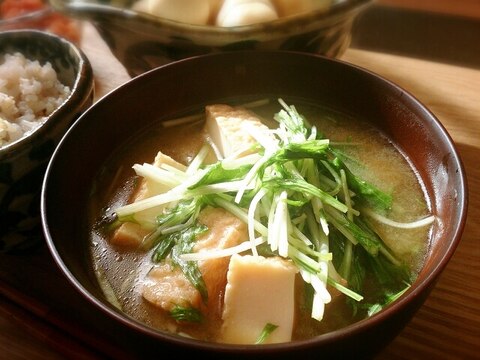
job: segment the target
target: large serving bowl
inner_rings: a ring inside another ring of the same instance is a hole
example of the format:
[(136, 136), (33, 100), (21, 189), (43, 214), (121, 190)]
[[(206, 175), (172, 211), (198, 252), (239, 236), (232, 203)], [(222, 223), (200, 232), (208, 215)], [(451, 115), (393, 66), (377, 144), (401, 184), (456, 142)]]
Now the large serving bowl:
[(250, 49), (289, 50), (311, 52), (333, 57), (341, 55), (350, 43), (352, 23), (357, 17), (373, 0), (347, 0), (336, 3), (327, 10), (323, 9), (263, 23), (228, 28), (215, 26), (194, 25), (171, 20), (133, 10), (132, 5), (135, 1), (88, 1), (50, 0), (51, 4), (58, 10), (71, 16), (90, 20), (97, 28), (115, 55), (133, 76), (169, 62), (192, 56), (213, 52)]
[[(206, 354), (213, 357), (304, 358), (360, 358), (373, 356), (398, 334), (425, 300), (459, 243), (465, 222), (467, 207), (467, 190), (463, 166), (451, 138), (436, 117), (410, 94), (394, 84), (370, 72), (337, 60), (305, 53), (269, 51), (245, 51), (199, 56), (168, 64), (139, 76), (107, 95), (86, 111), (68, 132), (56, 150), (44, 180), (41, 203), (43, 227), (50, 252), (64, 275), (89, 304), (102, 314), (95, 322), (97, 327), (104, 326), (106, 336), (115, 330), (114, 344), (139, 357), (173, 348), (177, 354), (199, 355)], [(308, 340), (270, 345), (231, 345), (210, 343), (157, 331), (125, 315), (108, 302), (96, 279), (91, 261), (89, 221), (86, 216), (95, 179), (108, 159), (123, 147), (136, 132), (156, 121), (174, 118), (210, 103), (236, 101), (244, 102), (267, 97), (291, 97), (326, 106), (366, 119), (384, 132), (414, 166), (425, 187), (436, 220), (430, 235), (431, 241), (425, 263), (413, 285), (403, 296), (378, 314), (349, 326)]]
[(39, 214), (40, 206), (40, 189), (44, 173), (51, 154), (65, 132), (73, 122), (93, 101), (94, 86), (92, 69), (88, 60), (81, 50), (72, 43), (55, 35), (41, 31), (33, 30), (13, 30), (0, 33), (0, 55), (11, 54), (18, 52), (24, 55), (28, 60), (37, 60), (43, 66), (48, 61), (55, 70), (61, 83), (69, 87), (71, 92), (67, 99), (51, 113), (42, 125), (24, 137), (0, 147), (0, 251), (19, 251), (42, 243), (42, 237)]

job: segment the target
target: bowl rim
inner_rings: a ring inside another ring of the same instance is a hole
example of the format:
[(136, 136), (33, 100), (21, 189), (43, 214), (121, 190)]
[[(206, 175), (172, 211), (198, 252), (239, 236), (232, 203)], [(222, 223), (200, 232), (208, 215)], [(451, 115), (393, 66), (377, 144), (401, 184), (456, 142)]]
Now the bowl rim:
[(273, 30), (279, 28), (291, 26), (293, 28), (300, 27), (305, 27), (309, 22), (314, 21), (329, 23), (334, 23), (349, 14), (356, 14), (376, 1), (374, 0), (349, 0), (335, 3), (327, 10), (321, 9), (281, 18), (268, 22), (248, 25), (229, 27), (223, 27), (212, 25), (198, 25), (185, 23), (161, 17), (127, 8), (94, 2), (62, 0), (50, 0), (50, 4), (58, 11), (67, 13), (71, 16), (75, 16), (110, 22), (116, 20), (129, 20), (140, 24), (163, 28), (174, 33), (180, 33), (195, 32), (203, 35), (218, 36), (251, 36), (267, 30)]
[(58, 119), (67, 114), (72, 106), (76, 108), (86, 101), (90, 95), (93, 99), (94, 87), (94, 80), (93, 69), (89, 60), (84, 52), (76, 45), (72, 42), (55, 34), (46, 31), (35, 29), (19, 29), (0, 32), (0, 41), (4, 38), (20, 38), (24, 39), (27, 38), (33, 41), (53, 41), (60, 44), (72, 54), (73, 54), (78, 61), (78, 70), (75, 76), (73, 83), (70, 87), (70, 94), (47, 118), (43, 123), (28, 134), (0, 148), (0, 160), (3, 158), (15, 157), (17, 153), (20, 154), (22, 149), (28, 147), (28, 144), (40, 138), (53, 124), (58, 122), (53, 120)]
[[(340, 59), (331, 58), (321, 55), (295, 51), (275, 50), (243, 50), (241, 51), (207, 54), (190, 57), (160, 66), (137, 76), (103, 97), (85, 112), (69, 130), (55, 151), (48, 166), (42, 187), (41, 204), (42, 225), (49, 250), (57, 265), (82, 296), (106, 314), (120, 323), (156, 340), (163, 341), (167, 339), (177, 345), (200, 350), (209, 350), (226, 354), (244, 351), (250, 354), (267, 354), (292, 348), (307, 349), (314, 347), (319, 343), (324, 344), (332, 343), (339, 338), (353, 337), (367, 329), (371, 329), (399, 311), (408, 308), (421, 293), (429, 292), (453, 255), (461, 239), (466, 222), (468, 206), (468, 185), (463, 162), (452, 138), (438, 118), (414, 95), (397, 84), (372, 71)], [(45, 201), (48, 184), (49, 175), (62, 144), (75, 130), (75, 125), (79, 124), (97, 105), (106, 102), (117, 93), (125, 90), (146, 78), (154, 76), (156, 72), (161, 72), (188, 62), (195, 62), (199, 59), (206, 58), (230, 56), (237, 56), (243, 53), (259, 53), (316, 58), (322, 61), (331, 62), (358, 72), (362, 72), (387, 86), (400, 91), (402, 97), (418, 106), (423, 115), (428, 119), (439, 132), (448, 148), (452, 150), (453, 162), (458, 165), (458, 194), (459, 202), (458, 222), (454, 224), (455, 229), (450, 242), (439, 262), (433, 266), (430, 272), (421, 283), (417, 284), (392, 304), (370, 318), (364, 319), (334, 331), (318, 335), (310, 339), (274, 344), (252, 345), (241, 345), (216, 343), (186, 338), (178, 335), (156, 330), (125, 314), (118, 312), (91, 294), (73, 274), (63, 260), (50, 233), (46, 212), (47, 205)]]

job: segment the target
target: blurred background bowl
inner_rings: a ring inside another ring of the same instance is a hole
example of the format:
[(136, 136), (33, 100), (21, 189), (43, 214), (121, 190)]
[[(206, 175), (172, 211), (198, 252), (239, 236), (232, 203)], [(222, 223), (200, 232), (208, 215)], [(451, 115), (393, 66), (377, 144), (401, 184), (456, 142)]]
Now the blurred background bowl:
[(54, 69), (60, 82), (70, 88), (71, 93), (65, 101), (49, 115), (43, 124), (23, 137), (0, 147), (0, 252), (12, 252), (25, 250), (43, 241), (39, 218), (40, 200), (40, 190), (43, 177), (49, 159), (60, 139), (71, 124), (93, 102), (94, 88), (93, 74), (90, 63), (82, 51), (72, 43), (53, 34), (37, 30), (12, 30), (0, 32), (0, 63), (3, 63), (3, 55), (19, 52), (30, 60), (38, 60), (42, 66), (48, 61)]
[[(95, 317), (95, 326), (100, 327), (107, 338), (112, 334), (123, 349), (138, 358), (171, 350), (177, 355), (207, 355), (211, 358), (237, 358), (254, 357), (262, 359), (298, 358), (370, 358), (387, 345), (403, 328), (422, 305), (459, 244), (465, 223), (467, 210), (467, 189), (464, 169), (452, 139), (434, 115), (409, 93), (392, 83), (372, 73), (341, 61), (307, 53), (276, 51), (238, 51), (227, 53), (205, 55), (182, 60), (157, 68), (137, 77), (105, 96), (87, 110), (68, 132), (56, 150), (49, 165), (42, 189), (42, 222), (49, 250), (65, 277), (100, 315)], [(423, 182), (425, 191), (436, 219), (430, 234), (430, 248), (417, 279), (402, 297), (377, 314), (341, 329), (306, 340), (280, 344), (251, 346), (215, 344), (157, 331), (129, 317), (109, 302), (97, 280), (92, 263), (89, 210), (92, 189), (106, 162), (118, 151), (126, 152), (125, 142), (155, 122), (184, 116), (213, 103), (248, 103), (254, 99), (279, 98), (289, 99), (293, 98), (319, 105), (369, 121), (386, 135), (409, 160)], [(83, 185), (72, 190), (78, 182)]]
[(304, 51), (334, 57), (340, 56), (350, 44), (352, 24), (356, 18), (374, 0), (346, 0), (335, 2), (327, 9), (321, 9), (281, 18), (274, 21), (235, 27), (223, 27), (211, 25), (194, 25), (171, 20), (133, 10), (132, 5), (136, 2), (131, 0), (115, 1), (96, 0), (92, 1), (49, 0), (54, 8), (70, 16), (90, 20), (96, 27), (115, 55), (133, 77), (157, 66), (187, 57), (214, 52), (251, 49)]

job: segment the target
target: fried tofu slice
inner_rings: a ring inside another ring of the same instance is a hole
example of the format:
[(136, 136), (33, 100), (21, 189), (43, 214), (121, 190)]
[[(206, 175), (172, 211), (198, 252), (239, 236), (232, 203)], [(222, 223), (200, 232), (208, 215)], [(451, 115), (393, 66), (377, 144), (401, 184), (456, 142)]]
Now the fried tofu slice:
[(295, 301), (294, 292), (296, 275), (298, 270), (291, 262), (279, 257), (267, 257), (247, 255), (243, 256), (233, 255), (230, 260), (225, 296), (223, 316), (222, 342), (238, 344), (254, 344), (268, 323), (278, 326), (266, 339), (264, 343), (277, 343), (291, 341), (295, 312)]
[[(235, 216), (222, 208), (207, 207), (199, 214), (199, 221), (208, 227), (209, 231), (198, 239), (194, 249), (195, 252), (202, 252), (233, 247), (243, 242), (248, 240), (248, 234), (247, 225)], [(199, 267), (206, 285), (209, 296), (207, 307), (207, 312), (213, 316), (220, 318), (223, 305), (223, 297), (225, 288), (227, 281), (227, 274), (229, 263), (229, 257), (219, 258), (199, 261)]]
[[(130, 222), (122, 224), (115, 232), (111, 239), (112, 244), (124, 247), (138, 247), (141, 243), (143, 239), (153, 229), (143, 227), (136, 223)], [(133, 197), (132, 202), (138, 201), (159, 194), (164, 193), (170, 189), (163, 184), (160, 184), (143, 178)], [(159, 151), (154, 160), (153, 165), (159, 168), (164, 164), (169, 165), (185, 172), (186, 166), (176, 161), (169, 156)], [(161, 213), (164, 207), (162, 205), (139, 212), (135, 216), (136, 218), (144, 223), (154, 223), (157, 215)]]
[(226, 157), (249, 146), (254, 146), (257, 142), (249, 133), (246, 129), (245, 124), (251, 125), (257, 129), (266, 133), (269, 131), (268, 127), (264, 125), (257, 115), (247, 109), (239, 107), (233, 107), (223, 104), (206, 105), (206, 130), (212, 141), (217, 147), (222, 156)]
[(153, 268), (148, 274), (143, 284), (142, 293), (143, 297), (151, 303), (160, 308), (168, 312), (172, 311), (177, 306), (188, 308), (192, 307), (197, 309), (201, 307), (201, 296), (197, 289), (193, 286), (178, 267), (174, 267), (168, 260)]
[[(208, 304), (202, 304), (200, 293), (188, 280), (179, 268), (171, 266), (168, 262), (153, 268), (148, 274), (143, 286), (143, 295), (145, 299), (167, 311), (171, 311), (176, 306), (193, 307), (202, 311), (206, 316), (220, 318), (223, 301), (223, 292), (225, 288), (229, 258), (218, 258), (214, 259), (202, 260), (198, 262), (199, 269), (206, 285), (208, 294)], [(247, 225), (230, 213), (223, 209), (208, 206), (200, 212), (198, 221), (207, 226), (209, 230), (198, 238), (194, 248), (195, 252), (207, 251), (232, 247), (248, 239)]]

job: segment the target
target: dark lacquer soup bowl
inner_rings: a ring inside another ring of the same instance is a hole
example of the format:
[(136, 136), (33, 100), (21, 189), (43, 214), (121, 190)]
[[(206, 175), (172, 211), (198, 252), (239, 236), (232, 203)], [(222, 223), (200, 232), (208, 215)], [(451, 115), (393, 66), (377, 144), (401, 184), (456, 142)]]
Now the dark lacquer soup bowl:
[[(429, 110), (405, 90), (373, 73), (347, 63), (311, 54), (273, 51), (250, 51), (198, 56), (166, 65), (139, 76), (108, 94), (85, 112), (64, 137), (53, 156), (44, 179), (41, 203), (43, 227), (49, 250), (64, 275), (85, 300), (95, 317), (95, 327), (118, 349), (134, 358), (171, 350), (180, 355), (206, 355), (214, 357), (305, 358), (372, 357), (399, 333), (425, 300), (461, 240), (467, 209), (467, 189), (462, 162), (447, 131)], [(208, 246), (212, 234), (226, 223), (230, 228)], [(190, 215), (176, 221), (191, 206)], [(240, 150), (233, 139), (242, 138)], [(235, 243), (231, 233), (240, 234)], [(168, 189), (152, 193), (155, 187)], [(157, 208), (153, 218), (147, 212)], [(374, 288), (381, 282), (384, 290)], [(254, 138), (253, 146), (244, 146)], [(268, 282), (278, 277), (279, 283)]]

